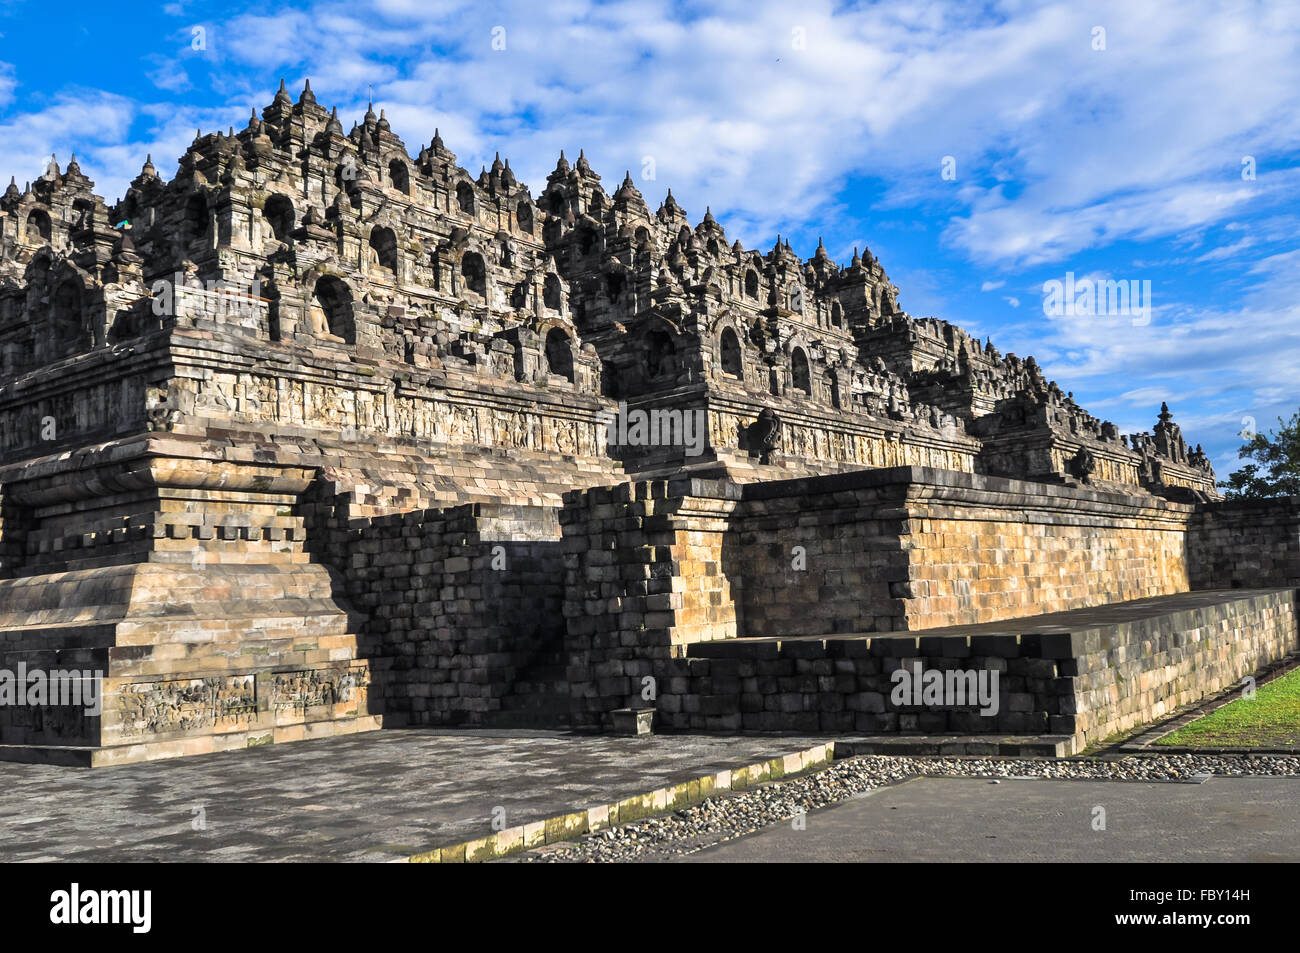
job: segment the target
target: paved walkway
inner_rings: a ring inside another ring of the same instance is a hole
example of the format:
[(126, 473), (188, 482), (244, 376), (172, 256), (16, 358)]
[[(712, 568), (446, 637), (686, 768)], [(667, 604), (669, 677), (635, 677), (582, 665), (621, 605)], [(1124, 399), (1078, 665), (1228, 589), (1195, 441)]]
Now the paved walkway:
[(817, 739), (678, 736), (580, 736), (538, 731), (462, 731), (433, 729), (377, 732), (177, 760), (88, 769), (0, 763), (0, 861), (47, 860), (114, 861), (386, 861), (492, 833), (493, 809), (503, 808), (505, 826), (522, 824), (810, 747)]
[[(974, 862), (997, 861), (1072, 862), (1300, 862), (1300, 778), (1214, 777), (1200, 784), (1046, 780), (1003, 780), (998, 783), (978, 778), (919, 778), (807, 814), (803, 831), (785, 822), (676, 860), (682, 862)], [(1105, 808), (1105, 831), (1093, 830), (1096, 807)]]

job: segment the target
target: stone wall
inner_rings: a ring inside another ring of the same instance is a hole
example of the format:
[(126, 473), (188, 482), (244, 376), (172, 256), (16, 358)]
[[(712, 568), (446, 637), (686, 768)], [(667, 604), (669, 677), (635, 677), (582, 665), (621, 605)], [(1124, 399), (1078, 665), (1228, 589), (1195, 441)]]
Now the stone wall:
[[(667, 659), (682, 655), (686, 644), (735, 638), (736, 612), (729, 580), (723, 570), (722, 548), (727, 515), (739, 493), (734, 485), (701, 480), (675, 482), (649, 481), (568, 494), (561, 517), (563, 533), (567, 673), (575, 726), (600, 726), (611, 710), (641, 703), (646, 682)], [(681, 492), (683, 484), (711, 491), (694, 496)]]
[(1207, 504), (1198, 509), (1188, 534), (1188, 561), (1192, 587), (1200, 589), (1270, 586), (1300, 586), (1300, 498), (1290, 497), (1264, 500), (1235, 500)]
[[(671, 730), (979, 734), (1059, 734), (1072, 736), (1075, 751), (1113, 734), (1159, 718), (1180, 707), (1227, 688), (1298, 647), (1295, 589), (1191, 593), (1023, 620), (1019, 625), (969, 626), (912, 635), (849, 636), (831, 639), (746, 639), (690, 646), (689, 658), (672, 660), (662, 670), (661, 692), (654, 705), (660, 727)], [(997, 713), (982, 714), (978, 704), (949, 707), (893, 704), (894, 672), (919, 665), (925, 670), (998, 671)]]
[(1186, 525), (1194, 507), (1154, 498), (1142, 499), (1114, 493), (925, 471), (907, 490), (908, 524), (902, 544), (909, 554), (908, 581), (895, 589), (905, 600), (908, 630), (1005, 619), (1186, 591), (1189, 587), (1184, 552)]
[(910, 557), (902, 542), (908, 525), (896, 484), (867, 485), (847, 474), (828, 483), (824, 478), (747, 486), (733, 516), (725, 548), (725, 571), (734, 578), (739, 604), (739, 627), (741, 636), (822, 635), (834, 632), (894, 631), (908, 628), (904, 588), (908, 582)]
[(483, 724), (528, 669), (561, 650), (563, 637), (562, 596), (558, 522), (554, 508), (489, 504), (468, 504), (457, 507), (351, 520), (346, 531), (334, 535), (330, 546), (346, 577), (351, 602), (367, 616), (361, 641), (373, 663), (375, 688), (382, 697), (387, 722), (399, 724)]
[[(342, 561), (352, 603), (368, 617), (364, 641), (386, 717), (413, 723), (489, 724), (521, 692), (552, 692), (557, 704), (540, 723), (602, 728), (612, 710), (656, 704), (664, 727), (719, 730), (998, 731), (1009, 733), (1097, 733), (1162, 710), (1168, 699), (1210, 690), (1282, 652), (1274, 619), (1204, 654), (1180, 655), (1183, 644), (1211, 639), (1213, 627), (1239, 610), (1115, 629), (1119, 654), (1099, 663), (1086, 639), (1076, 656), (1055, 656), (1045, 640), (1006, 636), (1017, 624), (976, 636), (950, 637), (943, 630), (1188, 593), (1188, 562), (1201, 565), (1220, 540), (1205, 532), (1191, 505), (1072, 487), (1031, 484), (946, 471), (900, 468), (776, 482), (738, 483), (701, 477), (631, 483), (565, 494), (563, 508), (479, 504), (323, 524), (309, 514), (308, 525)], [(938, 668), (997, 666), (1008, 701), (992, 721), (968, 712), (890, 711), (880, 698), (898, 659), (915, 656)], [(769, 638), (836, 635), (860, 633), (867, 640), (790, 642), (775, 655)], [(1143, 667), (1163, 651), (1167, 684)], [(1277, 528), (1282, 517), (1256, 509), (1255, 525)], [(543, 663), (558, 667), (550, 684), (530, 675)], [(1108, 688), (1089, 666), (1123, 673)], [(1180, 633), (1167, 651), (1157, 645), (1172, 623)], [(1085, 703), (1069, 700), (1080, 691), (1096, 695)], [(1095, 722), (1074, 718), (1095, 708)], [(884, 638), (920, 629), (917, 637)]]
[[(675, 480), (665, 492), (683, 497), (676, 506), (684, 511), (705, 506), (704, 500), (728, 498), (736, 502), (724, 509), (719, 569), (737, 595), (737, 631), (740, 636), (797, 635), (908, 630), (997, 620), (1188, 590), (1183, 540), (1193, 506), (1088, 489), (1027, 483), (940, 470), (904, 467), (738, 486), (704, 480)], [(622, 522), (609, 531), (621, 533), (620, 545), (640, 546), (638, 524)]]
[(598, 724), (607, 712), (643, 701), (646, 679), (693, 643), (741, 637), (896, 631), (1003, 619), (1187, 590), (1182, 545), (1190, 506), (1073, 488), (1046, 486), (922, 468), (894, 468), (796, 480), (745, 484), (694, 478), (632, 484), (567, 494), (563, 513), (568, 665), (576, 721)]

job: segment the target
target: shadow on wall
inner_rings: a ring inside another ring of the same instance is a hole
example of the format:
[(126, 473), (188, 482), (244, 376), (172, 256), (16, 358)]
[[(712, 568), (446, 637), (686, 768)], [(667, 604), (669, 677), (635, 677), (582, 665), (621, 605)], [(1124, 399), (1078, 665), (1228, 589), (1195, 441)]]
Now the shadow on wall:
[(361, 613), (357, 653), (372, 664), (371, 713), (383, 713), (386, 725), (484, 725), (498, 722), (501, 712), (528, 709), (542, 717), (567, 712), (567, 698), (552, 697), (563, 689), (564, 656), (563, 563), (556, 510), (548, 507), (477, 503), (348, 521), (346, 503), (322, 483), (316, 500), (307, 504), (308, 548), (314, 558), (334, 567), (335, 598)]

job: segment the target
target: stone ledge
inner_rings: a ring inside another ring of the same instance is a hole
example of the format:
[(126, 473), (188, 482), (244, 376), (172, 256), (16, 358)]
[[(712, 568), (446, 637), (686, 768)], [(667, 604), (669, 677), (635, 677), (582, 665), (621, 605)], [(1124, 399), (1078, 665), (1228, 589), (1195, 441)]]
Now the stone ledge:
[(1077, 754), (1074, 738), (1068, 735), (1012, 736), (1003, 737), (974, 735), (962, 736), (916, 736), (894, 735), (842, 739), (835, 742), (835, 760), (866, 755), (952, 756), (987, 757), (1029, 757), (1060, 758)]
[(0, 762), (11, 762), (94, 768), (244, 749), (265, 744), (281, 744), (381, 730), (385, 725), (382, 715), (365, 715), (342, 719), (302, 722), (222, 734), (204, 735), (186, 739), (118, 745), (106, 747), (8, 744), (0, 745)]
[[(688, 658), (810, 658), (820, 653), (830, 657), (849, 657), (867, 654), (882, 656), (939, 656), (952, 645), (965, 644), (991, 655), (1004, 654), (1013, 644), (1029, 657), (1068, 658), (1073, 655), (1074, 641), (1100, 628), (1290, 592), (1290, 586), (1258, 589), (1202, 590), (992, 622), (900, 632), (835, 634), (820, 636), (743, 637), (732, 640), (696, 643), (687, 647)], [(975, 639), (985, 640), (977, 645)]]

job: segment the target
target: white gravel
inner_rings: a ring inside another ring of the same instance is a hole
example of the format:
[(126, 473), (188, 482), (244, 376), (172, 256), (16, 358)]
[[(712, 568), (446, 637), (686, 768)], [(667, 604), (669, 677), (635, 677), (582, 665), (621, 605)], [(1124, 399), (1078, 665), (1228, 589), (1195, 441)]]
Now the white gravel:
[(679, 811), (587, 835), (580, 840), (535, 850), (514, 859), (524, 862), (617, 862), (686, 854), (790, 819), (800, 812), (806, 812), (857, 796), (874, 789), (922, 775), (1003, 778), (1039, 778), (1134, 781), (1188, 781), (1207, 775), (1300, 776), (1300, 755), (1216, 755), (1170, 754), (1132, 756), (1115, 760), (1073, 760), (883, 756), (862, 756), (836, 762), (824, 770), (732, 794), (715, 796)]

